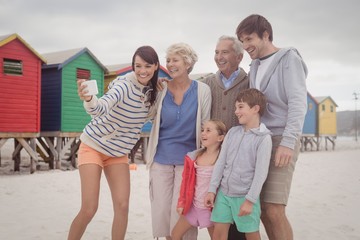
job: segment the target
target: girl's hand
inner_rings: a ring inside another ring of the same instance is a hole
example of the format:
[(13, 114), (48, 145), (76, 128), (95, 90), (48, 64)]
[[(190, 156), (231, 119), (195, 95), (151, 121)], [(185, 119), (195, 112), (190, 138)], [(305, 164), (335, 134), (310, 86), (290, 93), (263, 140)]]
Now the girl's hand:
[(251, 214), (253, 206), (253, 203), (247, 200), (245, 200), (243, 204), (240, 207), (239, 213), (238, 216), (245, 216)]
[(77, 79), (78, 94), (81, 100), (87, 101), (87, 102), (91, 100), (92, 98), (92, 96), (87, 96), (83, 95), (85, 94), (89, 91), (85, 90), (86, 86), (84, 85), (82, 86), (81, 84), (87, 80), (85, 79)]
[(207, 208), (213, 208), (214, 204), (215, 196), (215, 194), (211, 192), (208, 192), (204, 200), (204, 203)]
[(180, 215), (182, 215), (183, 212), (183, 208), (177, 208), (177, 213)]

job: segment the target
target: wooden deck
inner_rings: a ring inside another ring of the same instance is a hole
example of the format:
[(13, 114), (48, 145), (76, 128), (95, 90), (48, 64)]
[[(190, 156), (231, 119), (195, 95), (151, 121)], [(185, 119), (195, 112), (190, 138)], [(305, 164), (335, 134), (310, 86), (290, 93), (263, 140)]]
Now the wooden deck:
[[(14, 171), (19, 171), (21, 158), (20, 153), (22, 149), (25, 149), (30, 158), (30, 173), (34, 173), (36, 171), (40, 161), (48, 163), (50, 169), (61, 169), (61, 161), (71, 162), (72, 167), (77, 168), (77, 153), (81, 142), (80, 139), (81, 132), (51, 132), (29, 133), (13, 133), (7, 132), (5, 133), (0, 133), (0, 150), (9, 139), (14, 139), (14, 150), (12, 156), (14, 163)], [(139, 141), (138, 141), (129, 155), (129, 159), (131, 163), (134, 163), (136, 158), (145, 161), (144, 158), (148, 143), (149, 133), (142, 133)], [(0, 157), (0, 166), (1, 164), (1, 155)]]

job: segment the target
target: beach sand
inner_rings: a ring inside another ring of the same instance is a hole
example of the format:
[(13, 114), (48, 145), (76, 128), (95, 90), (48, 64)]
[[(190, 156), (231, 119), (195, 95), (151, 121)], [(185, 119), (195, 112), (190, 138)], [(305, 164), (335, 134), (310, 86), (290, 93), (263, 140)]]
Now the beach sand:
[[(295, 239), (307, 240), (322, 239), (330, 240), (335, 239), (360, 240), (360, 207), (356, 205), (360, 203), (360, 143), (350, 138), (337, 140), (337, 145), (335, 150), (328, 151), (322, 150), (301, 153), (297, 162), (289, 204), (287, 208), (288, 216), (292, 224)], [(48, 170), (47, 164), (41, 165), (40, 170), (30, 175), (29, 166), (29, 157), (23, 152), (20, 172), (14, 172), (11, 157), (13, 144), (10, 139), (1, 149), (0, 186), (0, 239), (17, 240), (34, 240), (41, 239), (61, 240), (66, 239), (70, 224), (80, 207), (80, 185), (78, 171), (65, 164), (62, 168), (70, 170)], [(147, 240), (152, 239), (150, 208), (148, 192), (148, 171), (143, 163), (137, 161), (137, 170), (131, 170), (131, 193), (129, 217), (129, 221), (126, 239), (131, 240)], [(112, 207), (110, 194), (105, 177), (102, 177), (99, 207), (97, 213), (87, 229), (83, 239), (99, 240), (111, 239)], [(201, 229), (199, 234), (198, 240), (209, 239), (206, 229)], [(263, 227), (261, 226), (262, 239), (267, 239)]]

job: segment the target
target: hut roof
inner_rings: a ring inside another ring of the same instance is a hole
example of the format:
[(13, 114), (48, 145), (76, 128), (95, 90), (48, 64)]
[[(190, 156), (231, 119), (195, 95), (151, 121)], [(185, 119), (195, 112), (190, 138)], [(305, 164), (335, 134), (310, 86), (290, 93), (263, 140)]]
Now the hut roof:
[(118, 64), (110, 65), (106, 65), (106, 67), (108, 70), (110, 75), (116, 75), (118, 71), (123, 69), (126, 68), (131, 67), (132, 64), (130, 63), (126, 63), (122, 64)]
[(54, 65), (58, 65), (58, 69), (60, 69), (84, 53), (88, 53), (97, 63), (106, 73), (108, 71), (106, 67), (101, 63), (89, 49), (85, 47), (86, 48), (79, 48), (60, 51), (48, 53), (44, 53), (43, 56), (46, 58), (48, 67), (52, 67)]
[[(106, 65), (106, 67), (108, 70), (109, 75), (117, 75), (122, 72), (130, 70), (132, 70), (132, 63), (124, 63), (122, 64)], [(162, 66), (160, 64), (160, 69), (166, 73), (168, 73), (166, 69)]]
[(0, 47), (1, 47), (6, 44), (14, 40), (14, 39), (18, 39), (21, 42), (34, 54), (43, 62), (46, 63), (46, 62), (45, 58), (36, 51), (23, 39), (17, 34), (15, 33), (11, 34), (5, 35), (0, 36)]
[(319, 104), (326, 100), (326, 99), (330, 99), (335, 105), (337, 108), (338, 106), (334, 100), (329, 96), (317, 96), (319, 97), (314, 97), (314, 98), (318, 104)]

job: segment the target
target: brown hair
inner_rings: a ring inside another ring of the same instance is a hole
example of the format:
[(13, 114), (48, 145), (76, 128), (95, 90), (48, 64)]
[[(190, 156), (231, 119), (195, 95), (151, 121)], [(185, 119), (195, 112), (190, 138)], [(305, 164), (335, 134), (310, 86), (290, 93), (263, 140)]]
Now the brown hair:
[(157, 91), (157, 86), (158, 76), (160, 68), (160, 65), (158, 56), (155, 50), (150, 46), (142, 46), (137, 49), (134, 54), (132, 60), (132, 68), (133, 72), (135, 68), (134, 66), (135, 62), (135, 57), (137, 56), (141, 57), (144, 61), (150, 64), (157, 64), (159, 68), (155, 71), (153, 76), (150, 81), (150, 84), (152, 88), (150, 99), (150, 105), (153, 105), (156, 99)]
[(243, 102), (248, 104), (251, 108), (258, 104), (259, 107), (259, 112), (260, 116), (262, 116), (265, 110), (266, 106), (266, 98), (264, 94), (258, 90), (254, 88), (249, 88), (251, 89), (247, 89), (240, 91), (236, 99), (237, 102)]
[(273, 40), (273, 33), (271, 24), (270, 24), (266, 18), (260, 15), (256, 14), (253, 14), (241, 21), (236, 30), (236, 34), (239, 40), (242, 34), (249, 34), (256, 33), (261, 39), (263, 36), (264, 32), (267, 32), (269, 36), (269, 41), (272, 42)]

